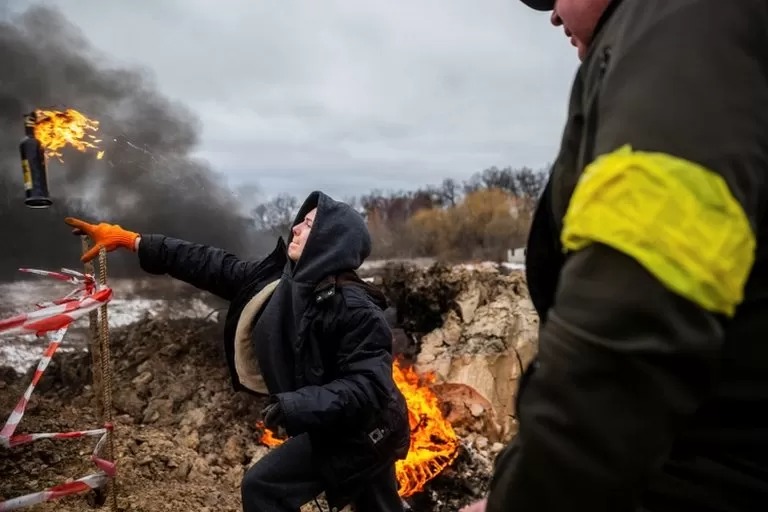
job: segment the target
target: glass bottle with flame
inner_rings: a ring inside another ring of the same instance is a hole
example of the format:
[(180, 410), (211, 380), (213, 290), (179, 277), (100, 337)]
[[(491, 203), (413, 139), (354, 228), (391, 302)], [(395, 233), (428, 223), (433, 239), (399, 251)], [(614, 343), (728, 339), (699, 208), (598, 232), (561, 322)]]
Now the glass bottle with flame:
[(25, 203), (29, 208), (49, 208), (53, 202), (49, 196), (47, 178), (47, 170), (44, 151), (42, 144), (35, 136), (35, 128), (37, 121), (37, 111), (24, 115), (25, 136), (19, 146), (26, 198)]

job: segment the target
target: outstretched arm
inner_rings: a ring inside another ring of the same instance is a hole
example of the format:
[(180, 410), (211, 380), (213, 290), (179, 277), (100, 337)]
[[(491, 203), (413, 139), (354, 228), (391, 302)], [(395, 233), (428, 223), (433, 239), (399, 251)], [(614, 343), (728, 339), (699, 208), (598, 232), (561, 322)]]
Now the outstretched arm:
[(165, 274), (188, 283), (198, 288), (214, 294), (226, 300), (232, 300), (247, 276), (260, 262), (241, 260), (234, 255), (222, 249), (189, 242), (157, 234), (140, 235), (137, 248), (140, 264), (143, 270), (152, 274)]
[(189, 242), (160, 235), (142, 235), (125, 229), (118, 225), (105, 223), (91, 224), (79, 219), (66, 218), (65, 222), (74, 228), (74, 234), (89, 236), (95, 245), (82, 256), (82, 261), (89, 261), (98, 255), (99, 251), (103, 248), (109, 251), (122, 248), (137, 252), (142, 269), (151, 274), (166, 274), (221, 297), (226, 300), (232, 300), (246, 277), (260, 263), (240, 260), (235, 256), (221, 249)]

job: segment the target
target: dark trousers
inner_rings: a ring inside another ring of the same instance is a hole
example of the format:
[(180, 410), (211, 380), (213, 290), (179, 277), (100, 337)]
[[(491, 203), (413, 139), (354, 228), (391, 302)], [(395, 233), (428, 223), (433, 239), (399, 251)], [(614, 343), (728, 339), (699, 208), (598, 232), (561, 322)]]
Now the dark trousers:
[[(301, 506), (311, 501), (324, 490), (324, 486), (312, 465), (312, 449), (308, 435), (304, 434), (290, 439), (278, 447), (273, 449), (250, 468), (244, 475), (241, 486), (243, 512), (298, 512)], [(360, 495), (352, 504), (356, 512), (403, 512), (404, 508), (397, 491), (397, 483), (394, 464), (392, 468), (360, 489)]]

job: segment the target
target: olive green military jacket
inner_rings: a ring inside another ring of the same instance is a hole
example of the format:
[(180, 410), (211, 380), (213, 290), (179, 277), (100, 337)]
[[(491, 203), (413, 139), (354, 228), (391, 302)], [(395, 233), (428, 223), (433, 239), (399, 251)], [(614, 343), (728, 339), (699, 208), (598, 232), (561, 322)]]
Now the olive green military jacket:
[(542, 321), (539, 354), (523, 376), (517, 405), (520, 433), (497, 460), (488, 503), (488, 512), (611, 511), (731, 511), (764, 510), (768, 501), (768, 239), (766, 183), (768, 179), (768, 0), (615, 0), (601, 20), (596, 37), (575, 78), (561, 149), (533, 222), (527, 253), (528, 286)]

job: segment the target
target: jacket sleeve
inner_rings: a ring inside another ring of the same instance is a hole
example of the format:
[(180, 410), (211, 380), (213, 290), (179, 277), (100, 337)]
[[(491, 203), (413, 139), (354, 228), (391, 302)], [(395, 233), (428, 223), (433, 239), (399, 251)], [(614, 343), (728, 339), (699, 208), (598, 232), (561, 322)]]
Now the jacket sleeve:
[(259, 262), (241, 261), (236, 256), (221, 249), (189, 242), (157, 234), (141, 235), (138, 252), (141, 269), (152, 274), (166, 274), (227, 300), (232, 300), (245, 278)]
[(373, 411), (384, 409), (394, 386), (392, 378), (392, 334), (381, 311), (369, 306), (349, 307), (339, 320), (335, 330), (339, 337), (339, 347), (337, 355), (338, 377), (324, 386), (305, 386), (297, 391), (277, 395), (287, 419), (286, 430), (291, 436), (312, 430), (324, 430), (359, 424)]
[(568, 252), (553, 306), (540, 333), (539, 354), (524, 376), (518, 402), (520, 429), (515, 441), (497, 458), (487, 511), (595, 510), (634, 511), (651, 474), (660, 468), (669, 455), (678, 433), (711, 391), (724, 343), (724, 320), (734, 315), (742, 299), (755, 256), (755, 231), (765, 199), (763, 171), (768, 167), (765, 138), (768, 127), (768, 85), (765, 73), (767, 6), (762, 1), (724, 2), (705, 0), (681, 3), (656, 0), (626, 0), (620, 8), (639, 11), (625, 15), (623, 19), (644, 20), (646, 25), (628, 23), (625, 46), (616, 50), (602, 86), (596, 147), (597, 160), (587, 167), (574, 192), (563, 222), (561, 239)]

